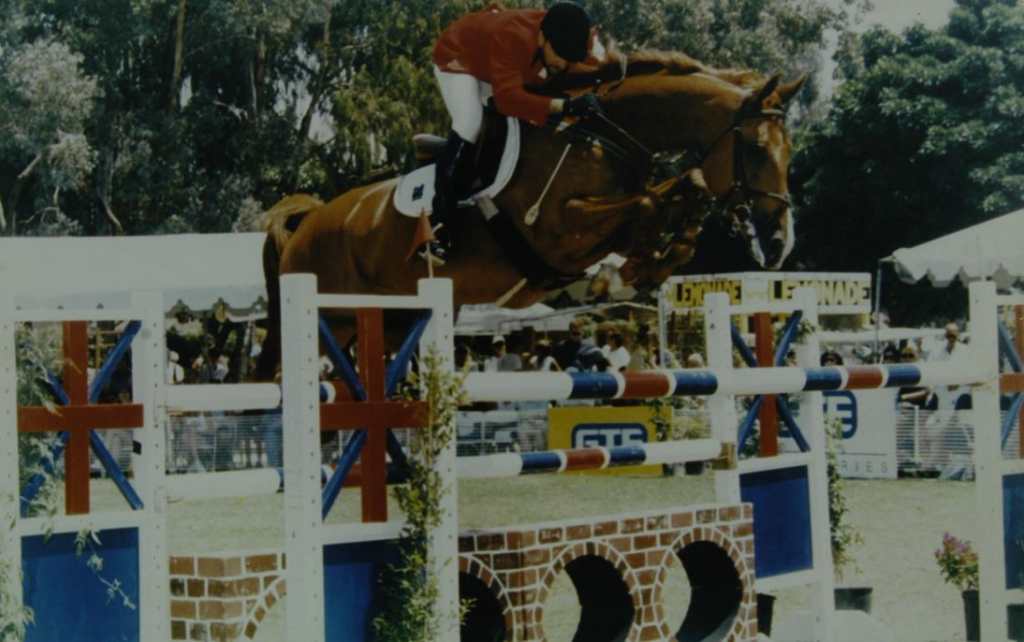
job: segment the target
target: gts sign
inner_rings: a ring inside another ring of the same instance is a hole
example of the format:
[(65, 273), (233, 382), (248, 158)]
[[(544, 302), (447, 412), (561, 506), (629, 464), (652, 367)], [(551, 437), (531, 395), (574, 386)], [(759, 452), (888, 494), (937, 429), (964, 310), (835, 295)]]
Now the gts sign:
[(640, 423), (610, 423), (606, 424), (586, 423), (573, 427), (571, 435), (573, 448), (584, 448), (603, 447), (607, 448), (647, 444), (648, 436), (646, 427)]

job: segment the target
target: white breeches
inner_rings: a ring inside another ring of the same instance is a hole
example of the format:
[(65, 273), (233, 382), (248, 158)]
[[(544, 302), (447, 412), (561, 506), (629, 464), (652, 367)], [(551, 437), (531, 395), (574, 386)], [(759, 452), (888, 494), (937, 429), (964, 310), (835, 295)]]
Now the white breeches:
[(476, 144), (481, 131), (483, 119), (483, 103), (492, 93), (491, 85), (465, 73), (453, 73), (442, 71), (435, 64), (434, 73), (439, 85), (444, 102), (452, 119), (452, 129), (467, 142)]

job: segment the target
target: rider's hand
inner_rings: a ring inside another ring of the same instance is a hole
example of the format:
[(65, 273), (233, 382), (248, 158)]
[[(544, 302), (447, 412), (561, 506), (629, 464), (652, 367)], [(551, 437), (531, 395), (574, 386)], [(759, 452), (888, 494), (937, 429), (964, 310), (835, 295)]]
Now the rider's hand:
[(582, 118), (593, 116), (603, 113), (600, 103), (595, 95), (591, 94), (584, 94), (566, 100), (564, 104), (564, 113), (567, 115)]

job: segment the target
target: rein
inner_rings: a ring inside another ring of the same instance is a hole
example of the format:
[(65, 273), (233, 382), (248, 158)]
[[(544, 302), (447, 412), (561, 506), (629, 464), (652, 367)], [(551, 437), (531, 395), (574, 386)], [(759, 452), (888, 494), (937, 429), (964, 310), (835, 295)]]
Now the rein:
[[(602, 112), (594, 116), (613, 134), (614, 138), (587, 127), (587, 120), (583, 119), (571, 126), (566, 133), (591, 144), (598, 144), (623, 162), (639, 185), (643, 185), (656, 202), (677, 201), (676, 187), (682, 185), (685, 175), (694, 169), (703, 167), (709, 157), (728, 136), (733, 135), (733, 172), (732, 181), (727, 191), (711, 200), (701, 219), (717, 207), (722, 211), (727, 211), (746, 219), (753, 210), (755, 198), (765, 198), (775, 200), (787, 207), (792, 207), (789, 194), (764, 190), (751, 185), (746, 168), (742, 127), (748, 122), (769, 119), (782, 121), (785, 115), (780, 109), (761, 109), (757, 111), (747, 111), (741, 108), (727, 128), (715, 137), (706, 149), (667, 155), (656, 153)], [(669, 231), (661, 235), (655, 255), (663, 255), (672, 243), (679, 241), (685, 232), (680, 226), (669, 224)], [(659, 176), (676, 181), (676, 185), (659, 195), (651, 189), (651, 178)], [(678, 160), (689, 156), (689, 162)]]

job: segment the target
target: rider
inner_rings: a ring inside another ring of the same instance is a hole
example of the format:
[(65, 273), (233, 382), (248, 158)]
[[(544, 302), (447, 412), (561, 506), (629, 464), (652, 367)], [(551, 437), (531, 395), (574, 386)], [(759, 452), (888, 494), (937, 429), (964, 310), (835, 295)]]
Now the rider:
[(437, 160), (433, 210), (439, 224), (434, 254), (443, 260), (454, 248), (451, 221), (460, 198), (468, 195), (474, 181), (475, 147), (481, 130), (483, 117), (482, 97), (492, 94), (499, 113), (525, 120), (535, 125), (543, 125), (551, 115), (589, 116), (601, 111), (596, 96), (587, 94), (567, 99), (546, 97), (527, 91), (526, 85), (538, 85), (567, 70), (571, 65), (599, 55), (601, 50), (589, 16), (583, 8), (573, 2), (558, 2), (546, 10), (506, 10), (496, 5), (464, 16), (449, 26), (440, 37), (433, 51), (434, 71), (446, 106), (452, 118), (452, 129), (445, 148)]

